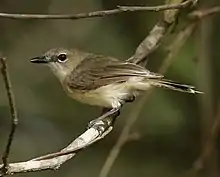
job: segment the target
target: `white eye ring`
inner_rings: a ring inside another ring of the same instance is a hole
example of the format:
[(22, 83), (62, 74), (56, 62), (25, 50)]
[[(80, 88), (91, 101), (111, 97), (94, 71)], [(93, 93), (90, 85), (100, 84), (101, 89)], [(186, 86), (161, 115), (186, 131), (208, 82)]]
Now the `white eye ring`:
[(67, 60), (68, 59), (66, 54), (64, 53), (60, 54), (57, 56), (59, 62), (66, 62)]

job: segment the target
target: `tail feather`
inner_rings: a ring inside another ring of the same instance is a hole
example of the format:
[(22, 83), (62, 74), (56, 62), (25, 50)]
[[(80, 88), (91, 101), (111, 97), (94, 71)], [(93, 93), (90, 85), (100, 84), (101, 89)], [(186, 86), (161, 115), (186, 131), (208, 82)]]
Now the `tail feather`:
[(195, 94), (203, 94), (203, 92), (196, 90), (194, 86), (182, 84), (177, 83), (173, 81), (162, 79), (160, 80), (154, 80), (151, 84), (157, 87), (162, 87), (167, 88), (172, 90), (176, 90), (177, 91), (190, 93)]

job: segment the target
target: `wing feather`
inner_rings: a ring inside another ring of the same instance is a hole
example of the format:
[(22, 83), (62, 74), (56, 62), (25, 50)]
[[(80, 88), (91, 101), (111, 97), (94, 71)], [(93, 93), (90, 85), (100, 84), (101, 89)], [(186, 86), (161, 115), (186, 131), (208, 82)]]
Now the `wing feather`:
[(91, 90), (99, 88), (99, 87), (114, 83), (126, 82), (129, 78), (134, 76), (139, 77), (143, 77), (155, 79), (158, 78), (163, 78), (163, 76), (159, 74), (153, 73), (138, 65), (132, 63), (124, 62), (114, 58), (102, 56), (92, 55), (91, 53), (91, 55), (84, 59), (72, 72), (66, 79), (65, 81), (68, 86), (72, 89), (81, 90)]

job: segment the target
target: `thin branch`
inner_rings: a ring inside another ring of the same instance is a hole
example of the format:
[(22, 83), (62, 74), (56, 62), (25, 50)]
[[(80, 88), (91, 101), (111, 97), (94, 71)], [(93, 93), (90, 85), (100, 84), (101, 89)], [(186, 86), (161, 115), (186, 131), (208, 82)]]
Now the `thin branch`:
[(187, 7), (187, 6), (193, 2), (192, 0), (187, 0), (189, 1), (185, 1), (181, 3), (177, 3), (169, 4), (161, 5), (152, 7), (138, 6), (118, 6), (118, 8), (124, 11), (128, 11), (132, 12), (137, 11), (162, 11), (166, 10), (179, 9)]
[(114, 121), (114, 120), (118, 115), (115, 116), (107, 118), (107, 122), (100, 121), (99, 124), (95, 124), (92, 128), (97, 129), (95, 130), (99, 131), (99, 136), (97, 137), (92, 138), (91, 140), (86, 142), (86, 143), (81, 145), (74, 148), (61, 150), (60, 152), (57, 152), (49, 154), (32, 159), (33, 160), (37, 161), (42, 160), (50, 159), (65, 155), (67, 155), (71, 154), (76, 153), (81, 150), (89, 146), (97, 141), (98, 141), (103, 138), (112, 131), (113, 127), (112, 125)]
[(157, 49), (166, 32), (168, 29), (169, 25), (162, 21), (163, 22), (158, 22), (152, 29), (149, 34), (139, 45), (136, 50), (134, 55), (127, 60), (130, 62), (134, 62), (132, 63), (140, 64), (144, 65), (145, 63), (142, 64), (143, 61), (146, 61), (146, 57), (150, 54)]
[[(171, 24), (169, 20), (169, 24), (165, 19), (163, 19), (154, 26), (147, 37), (143, 40), (137, 48), (134, 55), (128, 59), (129, 62), (133, 62), (139, 64), (144, 61), (146, 62), (146, 57), (150, 55), (153, 52), (159, 47), (161, 43)], [(220, 6), (216, 6), (211, 8), (196, 10), (194, 11), (189, 14), (188, 17), (191, 20), (201, 20), (206, 18), (217, 13), (220, 13)]]
[[(99, 177), (107, 177), (112, 167), (122, 148), (130, 138), (129, 138), (132, 133), (130, 131), (132, 127), (135, 123), (136, 122), (143, 107), (148, 97), (151, 93), (153, 89), (153, 88), (149, 90), (148, 90), (147, 94), (139, 100), (139, 101), (134, 107), (134, 108), (131, 113), (116, 143), (111, 150), (100, 172)], [(158, 72), (163, 74), (167, 71), (170, 66), (172, 62), (172, 60), (178, 53), (189, 37), (192, 33), (194, 29), (195, 25), (193, 24), (192, 24), (178, 34), (176, 38), (170, 46), (170, 51), (163, 63), (159, 69)]]
[(209, 136), (205, 144), (202, 152), (195, 162), (193, 166), (194, 170), (198, 172), (199, 171), (204, 168), (204, 166), (208, 158), (209, 158), (215, 147), (215, 142), (217, 138), (217, 136), (220, 130), (220, 102), (219, 102), (217, 111), (218, 111), (215, 117), (214, 122), (211, 127), (210, 131)]
[(55, 20), (61, 19), (78, 20), (76, 19), (88, 18), (101, 17), (119, 14), (119, 13), (128, 12), (148, 11), (160, 11), (172, 9), (180, 9), (185, 7), (195, 1), (196, 0), (188, 0), (181, 3), (171, 4), (167, 5), (163, 5), (148, 7), (144, 6), (140, 7), (134, 6), (136, 7), (130, 6), (119, 6), (115, 9), (109, 10), (105, 10), (92, 12), (75, 14), (63, 14), (59, 15), (39, 14), (18, 14), (4, 13), (0, 13), (0, 18), (22, 19), (52, 19), (57, 19)]
[(213, 137), (214, 138), (212, 134), (213, 126), (215, 126), (215, 122), (218, 121), (214, 114), (214, 99), (212, 90), (213, 90), (212, 74), (213, 70), (212, 54), (212, 46), (213, 44), (212, 39), (213, 27), (214, 23), (212, 19), (210, 20), (201, 21), (198, 25), (198, 39), (197, 43), (198, 51), (197, 55), (199, 59), (200, 69), (198, 75), (203, 74), (203, 79), (198, 80), (198, 84), (202, 87), (206, 94), (201, 98), (203, 99), (198, 101), (200, 101), (201, 119), (201, 154), (199, 158), (196, 162), (193, 167), (194, 172), (199, 172), (199, 170), (203, 169), (209, 173), (216, 172), (218, 171), (217, 162), (215, 156), (213, 145), (215, 144)]
[[(32, 159), (27, 161), (15, 163), (10, 163), (8, 166), (6, 174), (2, 171), (1, 170), (0, 175), (12, 175), (16, 173), (20, 173), (38, 171), (53, 169), (51, 170), (57, 169), (65, 162), (70, 159), (74, 157), (79, 151), (100, 140), (110, 133), (112, 129), (112, 124), (114, 117), (109, 117), (97, 123), (78, 137), (70, 144), (65, 148), (61, 150), (62, 154), (63, 155), (57, 155), (56, 157), (56, 153)], [(0, 165), (0, 169), (2, 169), (4, 165)]]
[(8, 138), (7, 144), (4, 152), (2, 158), (3, 164), (4, 164), (2, 169), (3, 171), (7, 171), (8, 161), (9, 154), (10, 152), (11, 146), (14, 136), (15, 131), (17, 126), (18, 120), (17, 112), (14, 99), (14, 95), (12, 89), (11, 81), (9, 75), (7, 66), (6, 59), (2, 57), (0, 57), (1, 68), (1, 72), (3, 77), (4, 85), (5, 83), (5, 88), (6, 90), (9, 103), (10, 110), (11, 114), (11, 129)]
[(205, 9), (201, 9), (194, 11), (188, 15), (189, 18), (194, 19), (202, 19), (209, 16), (213, 15), (217, 13), (220, 13), (220, 6), (217, 6), (213, 7)]
[[(153, 27), (149, 34), (139, 45), (136, 50), (134, 55), (127, 60), (130, 62), (132, 62), (138, 64), (145, 65), (147, 61), (147, 59), (146, 58), (159, 47), (165, 35), (169, 29), (170, 26), (174, 24), (177, 17), (178, 11), (169, 11), (172, 13), (166, 12), (168, 13), (164, 13), (164, 15), (160, 21)], [(180, 5), (178, 6), (181, 7), (187, 7), (190, 5), (195, 5), (197, 2), (197, 0), (193, 0), (187, 1), (182, 2), (180, 1), (182, 0), (178, 0), (176, 0), (181, 2), (179, 3), (175, 3)], [(170, 6), (169, 4), (166, 6)]]
[(170, 66), (171, 61), (179, 52), (181, 48), (186, 42), (193, 32), (196, 26), (196, 23), (191, 23), (193, 24), (189, 24), (186, 28), (179, 32), (175, 39), (167, 49), (169, 52), (166, 58), (161, 66), (159, 70), (159, 73), (165, 73), (169, 66)]

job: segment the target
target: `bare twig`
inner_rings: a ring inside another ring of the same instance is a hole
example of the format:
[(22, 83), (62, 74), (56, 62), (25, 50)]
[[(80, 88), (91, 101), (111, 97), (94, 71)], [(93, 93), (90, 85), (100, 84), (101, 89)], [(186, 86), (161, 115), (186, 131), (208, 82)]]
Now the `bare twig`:
[(202, 19), (204, 18), (220, 12), (220, 6), (217, 6), (213, 7), (205, 9), (201, 9), (194, 11), (188, 15), (189, 18), (194, 19)]
[[(112, 125), (114, 121), (114, 119), (119, 115), (117, 115), (110, 117), (106, 118), (107, 123), (101, 120), (99, 123), (100, 124), (96, 124), (92, 127), (95, 129), (100, 132), (98, 137), (94, 137), (89, 141), (88, 141), (80, 146), (78, 146), (74, 148), (61, 150), (60, 152), (57, 152), (49, 154), (32, 159), (33, 160), (37, 161), (41, 160), (50, 159), (65, 155), (76, 153), (81, 150), (89, 146), (97, 141), (98, 141), (103, 138), (108, 134), (110, 133), (113, 128)], [(78, 139), (77, 137), (76, 141)]]
[(201, 113), (201, 154), (199, 158), (196, 162), (193, 167), (195, 172), (199, 172), (202, 168), (209, 173), (209, 175), (218, 171), (217, 163), (215, 158), (213, 146), (214, 142), (213, 136), (211, 132), (216, 120), (214, 114), (214, 99), (212, 89), (213, 84), (212, 81), (212, 71), (213, 67), (212, 58), (212, 41), (213, 23), (213, 19), (209, 20), (201, 21), (198, 24), (198, 42), (197, 40), (198, 51), (197, 55), (199, 59), (200, 69), (199, 75), (203, 74), (203, 79), (198, 80), (198, 84), (202, 87), (206, 94), (202, 98), (202, 100), (199, 100), (201, 108), (200, 107)]
[[(113, 117), (108, 117), (105, 121), (101, 121), (97, 124), (93, 125), (93, 126), (78, 137), (70, 144), (65, 148), (61, 150), (62, 154), (56, 155), (56, 153), (43, 156), (26, 161), (22, 162), (14, 163), (10, 163), (8, 166), (6, 175), (11, 175), (15, 173), (20, 173), (38, 171), (46, 170), (51, 169), (58, 169), (60, 166), (62, 164), (68, 160), (75, 156), (78, 151), (94, 143), (95, 142), (100, 140), (110, 133), (112, 129), (112, 125)], [(0, 172), (0, 176), (1, 175), (6, 173)], [(3, 165), (0, 165), (0, 168), (3, 168)]]
[[(153, 27), (149, 34), (140, 44), (137, 48), (134, 55), (128, 59), (129, 62), (133, 62), (139, 64), (144, 61), (146, 61), (146, 57), (148, 56), (154, 51), (158, 48), (164, 36), (168, 30), (170, 26), (173, 21), (169, 20), (166, 20), (167, 18), (164, 18)], [(220, 12), (220, 7), (218, 6), (214, 7), (198, 10), (191, 12), (188, 16), (189, 19), (192, 20), (201, 20), (215, 14)], [(169, 18), (169, 19), (173, 19), (171, 18)], [(188, 5), (190, 4), (185, 4)]]
[(219, 102), (217, 111), (218, 111), (215, 117), (214, 122), (211, 127), (210, 131), (209, 136), (205, 144), (202, 152), (195, 162), (194, 165), (194, 170), (197, 171), (201, 170), (204, 166), (207, 160), (210, 156), (210, 155), (213, 151), (215, 147), (215, 141), (219, 132), (220, 126), (220, 102)]
[(172, 59), (177, 55), (181, 48), (186, 42), (193, 32), (196, 26), (196, 23), (191, 23), (193, 24), (188, 25), (185, 29), (180, 32), (179, 33), (176, 37), (172, 44), (168, 47), (169, 52), (170, 51), (167, 56), (160, 68), (159, 71), (161, 73), (165, 73), (167, 69), (170, 65)]
[[(131, 134), (130, 130), (137, 120), (142, 109), (148, 97), (151, 93), (153, 89), (149, 90), (148, 90), (147, 94), (139, 100), (139, 101), (135, 106), (126, 122), (126, 123), (116, 143), (111, 150), (100, 172), (99, 177), (107, 177), (112, 167), (122, 148), (126, 143), (128, 141)], [(158, 72), (163, 74), (167, 71), (172, 62), (172, 59), (177, 55), (179, 51), (185, 43), (186, 41), (192, 33), (195, 26), (196, 25), (192, 24), (185, 29), (179, 33), (174, 41), (170, 46), (170, 51), (160, 68), (159, 68)]]
[(7, 171), (8, 161), (9, 154), (10, 152), (11, 146), (14, 136), (15, 131), (17, 126), (18, 121), (17, 112), (14, 99), (14, 95), (12, 89), (11, 81), (9, 75), (7, 66), (6, 59), (2, 57), (0, 57), (1, 68), (1, 72), (3, 77), (3, 79), (7, 93), (11, 115), (11, 129), (8, 138), (7, 144), (4, 152), (2, 158), (3, 164), (4, 164), (2, 169), (5, 173)]
[[(127, 60), (130, 62), (132, 62), (138, 64), (145, 65), (147, 61), (146, 58), (148, 56), (157, 49), (160, 45), (162, 41), (162, 40), (169, 29), (170, 26), (174, 24), (177, 17), (178, 11), (179, 10), (173, 11), (175, 10), (171, 10), (166, 12), (162, 18), (152, 29), (149, 34), (139, 45), (136, 50), (134, 55)], [(184, 7), (186, 7), (192, 4), (195, 5), (197, 2), (197, 0), (186, 1), (182, 2), (182, 0), (176, 0), (177, 3), (175, 4), (182, 4), (179, 6)], [(170, 4), (166, 5), (169, 6)], [(184, 5), (184, 6), (181, 5), (185, 4)]]
[(184, 8), (186, 7), (193, 2), (192, 0), (188, 0), (181, 3), (178, 3), (168, 4), (151, 7), (139, 6), (118, 6), (118, 8), (124, 11), (147, 11), (145, 10), (150, 11), (161, 11), (165, 10), (178, 9)]
[(160, 21), (162, 22), (158, 22), (152, 29), (149, 34), (139, 45), (136, 50), (134, 55), (127, 60), (130, 62), (134, 62), (132, 63), (141, 64), (143, 65), (146, 64), (141, 62), (146, 61), (146, 57), (150, 54), (157, 49), (162, 40), (170, 25), (165, 22), (166, 21)]
[(184, 8), (196, 0), (187, 0), (187, 1), (180, 3), (166, 5), (162, 5), (149, 7), (143, 6), (144, 7), (122, 6), (118, 6), (118, 8), (117, 9), (107, 10), (98, 11), (85, 13), (73, 14), (52, 15), (46, 14), (16, 14), (4, 13), (0, 13), (0, 17), (2, 18), (21, 19), (56, 19), (56, 20), (60, 19), (64, 19), (75, 20), (85, 18), (101, 17), (105, 16), (114, 15), (125, 12), (129, 12), (146, 11), (159, 11), (173, 9), (177, 9)]

